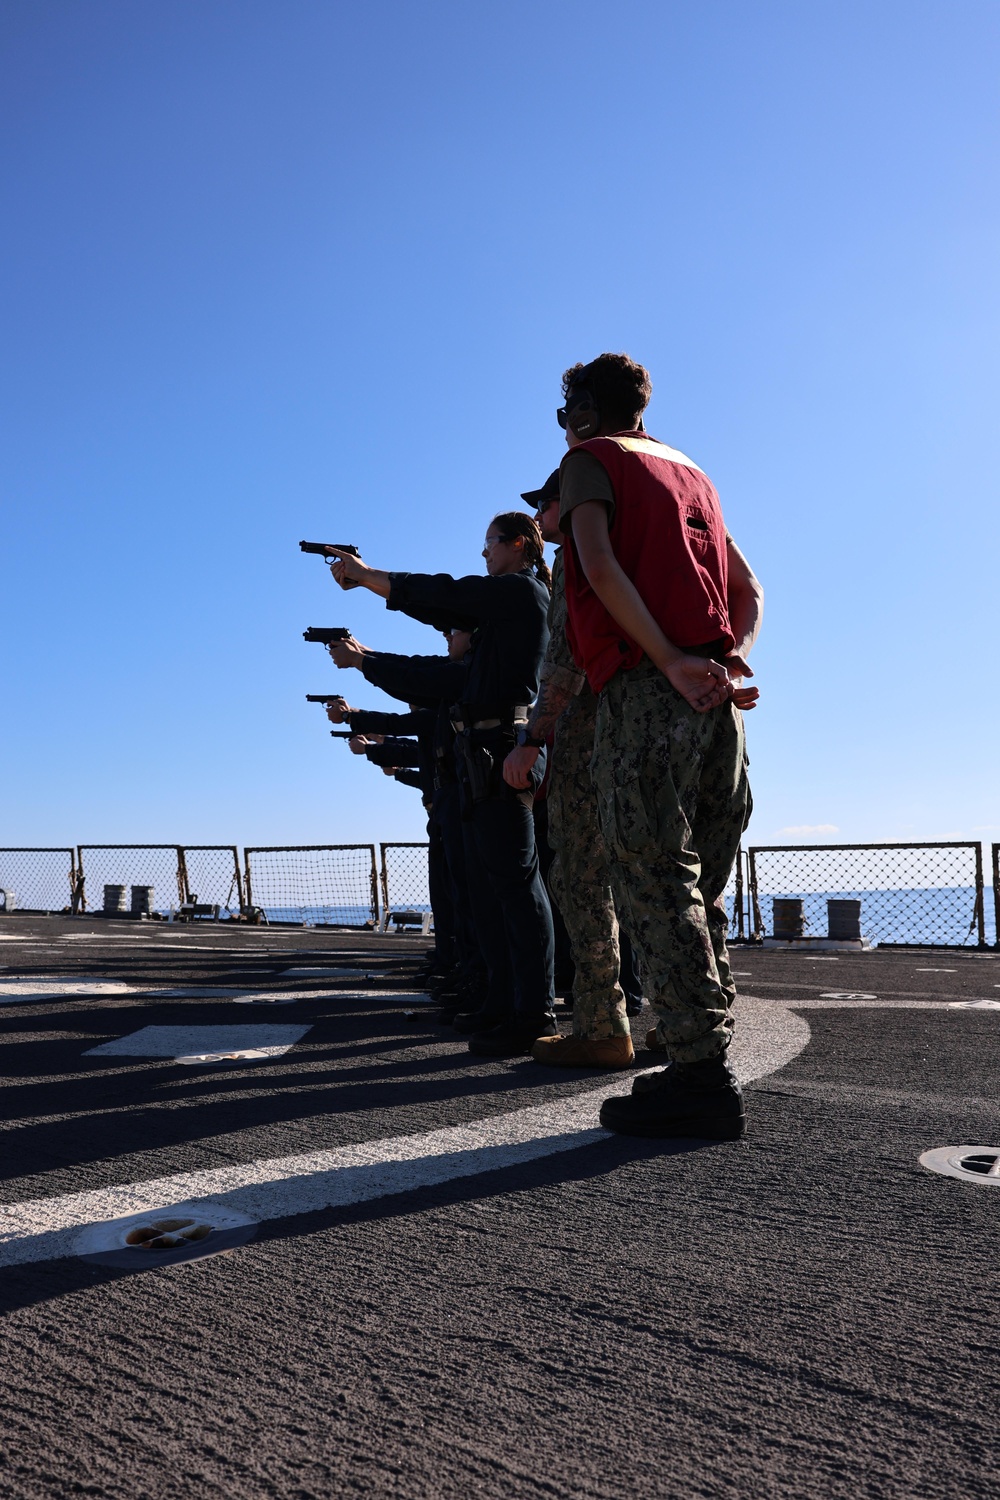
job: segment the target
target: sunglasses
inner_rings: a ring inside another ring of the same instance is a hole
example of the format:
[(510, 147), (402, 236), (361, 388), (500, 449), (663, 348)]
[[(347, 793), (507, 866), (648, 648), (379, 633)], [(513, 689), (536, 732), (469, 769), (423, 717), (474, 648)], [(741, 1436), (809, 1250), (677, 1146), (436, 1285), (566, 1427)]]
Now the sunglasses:
[(574, 412), (581, 411), (595, 410), (595, 403), (591, 394), (584, 392), (578, 392), (572, 401), (572, 404), (558, 408), (556, 412), (557, 422), (564, 431), (568, 424), (568, 409)]

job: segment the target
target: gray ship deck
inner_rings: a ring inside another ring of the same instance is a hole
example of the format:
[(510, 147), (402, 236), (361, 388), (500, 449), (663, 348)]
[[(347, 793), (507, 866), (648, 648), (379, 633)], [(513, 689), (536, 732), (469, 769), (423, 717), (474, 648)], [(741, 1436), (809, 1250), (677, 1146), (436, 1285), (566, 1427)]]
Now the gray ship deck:
[[(748, 1082), (749, 1137), (742, 1143), (666, 1147), (595, 1131), (598, 1099), (628, 1079), (471, 1058), (459, 1036), (429, 1024), (406, 979), (424, 940), (331, 932), (11, 917), (0, 923), (4, 1155), (0, 1247), (4, 1328), (2, 1493), (14, 1496), (457, 1497), (992, 1497), (996, 1494), (998, 1189), (929, 1174), (917, 1160), (931, 1146), (1000, 1143), (996, 1104), (999, 1009), (954, 1003), (1000, 999), (1000, 956), (921, 950), (809, 956), (740, 948), (740, 1069)], [(108, 1250), (87, 1225), (195, 1199), (216, 1233), (189, 1251)], [(178, 1063), (174, 1056), (289, 1042), (254, 1062)], [(91, 1051), (148, 1027), (180, 1029), (146, 1034), (127, 1051)], [(347, 967), (346, 976), (290, 975), (288, 967)], [(66, 983), (25, 1000), (27, 977)]]

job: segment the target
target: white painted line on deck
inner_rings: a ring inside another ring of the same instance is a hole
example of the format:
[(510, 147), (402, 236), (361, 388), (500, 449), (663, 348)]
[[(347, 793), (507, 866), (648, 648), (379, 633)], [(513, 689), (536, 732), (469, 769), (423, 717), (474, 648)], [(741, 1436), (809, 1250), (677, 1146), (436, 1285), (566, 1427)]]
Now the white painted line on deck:
[(904, 996), (864, 999), (832, 998), (828, 997), (796, 999), (790, 998), (776, 1003), (783, 1004), (794, 1010), (813, 1009), (827, 1010), (840, 1008), (856, 1010), (875, 1009), (936, 1009), (941, 1010), (959, 1008), (1000, 1008), (1000, 1002), (953, 1002), (942, 999), (917, 999)]
[(179, 1057), (184, 1056), (243, 1051), (250, 1049), (259, 1050), (272, 1057), (284, 1054), (311, 1029), (309, 1025), (287, 1025), (251, 1024), (234, 1026), (147, 1026), (134, 1033), (101, 1044), (85, 1052), (85, 1056)]
[[(260, 1221), (340, 1207), (498, 1170), (609, 1139), (597, 1120), (601, 1100), (630, 1090), (634, 1074), (616, 1074), (582, 1093), (462, 1125), (297, 1155), (273, 1158), (10, 1205), (0, 1210), (0, 1267), (82, 1253), (80, 1244), (94, 1242), (80, 1231), (102, 1222), (184, 1205), (186, 1210), (211, 1221), (213, 1208), (231, 1210)], [(731, 1055), (737, 1074), (745, 1082), (768, 1074), (790, 1062), (809, 1043), (809, 1024), (783, 1004), (756, 999), (749, 1004), (737, 1002), (738, 1025)]]
[(73, 977), (43, 978), (20, 977), (16, 979), (0, 979), (0, 1003), (12, 1002), (21, 1003), (59, 998), (113, 995), (139, 992), (137, 987), (126, 983)]

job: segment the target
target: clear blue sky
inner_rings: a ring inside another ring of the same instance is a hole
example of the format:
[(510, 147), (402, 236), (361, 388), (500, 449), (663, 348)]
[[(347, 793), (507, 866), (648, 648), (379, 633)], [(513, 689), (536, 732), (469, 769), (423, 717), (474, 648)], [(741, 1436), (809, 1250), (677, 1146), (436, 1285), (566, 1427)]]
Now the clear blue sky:
[(627, 351), (652, 369), (651, 431), (690, 453), (716, 480), (730, 527), (767, 588), (767, 622), (754, 659), (763, 700), (749, 721), (756, 840), (1000, 837), (994, 638), (997, 513), (1000, 6), (985, 0), (787, 0), (486, 5), (318, 0), (8, 0), (1, 10), (4, 306), (2, 844), (168, 840), (296, 843), (421, 837), (419, 799), (334, 744), (304, 692), (343, 689), (362, 707), (388, 702), (299, 638), (305, 625), (346, 623), (374, 647), (436, 652), (439, 638), (365, 596), (339, 594), (299, 537), (354, 541), (375, 566), (477, 572), (486, 521), (554, 468), (562, 448), (554, 417), (562, 369), (606, 349)]

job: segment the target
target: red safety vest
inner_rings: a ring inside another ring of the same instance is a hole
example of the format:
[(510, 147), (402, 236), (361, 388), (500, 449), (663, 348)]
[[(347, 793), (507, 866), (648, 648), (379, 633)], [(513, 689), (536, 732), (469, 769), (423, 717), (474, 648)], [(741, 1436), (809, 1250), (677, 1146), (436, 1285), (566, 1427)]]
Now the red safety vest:
[[(570, 452), (585, 451), (597, 458), (609, 474), (616, 501), (609, 533), (614, 555), (666, 636), (679, 647), (701, 646), (721, 639), (729, 651), (735, 644), (727, 608), (728, 574), (726, 532), (718, 496), (710, 480), (689, 458), (643, 433), (629, 432), (585, 440)], [(563, 548), (568, 614), (567, 637), (576, 662), (585, 670), (592, 689), (598, 693), (618, 670), (634, 668), (643, 657), (643, 649), (620, 628), (590, 586), (573, 545)]]

